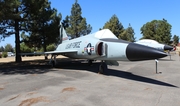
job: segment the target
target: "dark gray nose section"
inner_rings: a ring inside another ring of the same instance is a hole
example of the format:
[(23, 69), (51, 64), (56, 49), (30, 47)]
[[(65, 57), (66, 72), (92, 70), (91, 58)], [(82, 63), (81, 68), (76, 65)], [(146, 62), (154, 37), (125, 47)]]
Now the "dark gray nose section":
[(166, 45), (164, 46), (164, 50), (172, 50), (174, 48), (172, 46)]
[(126, 49), (126, 55), (129, 60), (132, 61), (148, 60), (156, 59), (165, 57), (166, 56), (168, 55), (164, 52), (154, 48), (142, 45), (141, 45), (134, 43), (129, 43)]

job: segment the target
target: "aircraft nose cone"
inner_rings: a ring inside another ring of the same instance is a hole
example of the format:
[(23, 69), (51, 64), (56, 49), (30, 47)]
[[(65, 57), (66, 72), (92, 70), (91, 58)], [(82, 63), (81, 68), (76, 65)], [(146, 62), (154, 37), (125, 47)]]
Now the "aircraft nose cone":
[(172, 50), (174, 48), (172, 46), (166, 45), (164, 46), (164, 50)]
[(154, 48), (142, 45), (141, 45), (134, 43), (129, 43), (126, 49), (126, 55), (129, 60), (132, 61), (148, 60), (156, 59), (165, 57), (166, 56), (168, 55), (164, 52)]

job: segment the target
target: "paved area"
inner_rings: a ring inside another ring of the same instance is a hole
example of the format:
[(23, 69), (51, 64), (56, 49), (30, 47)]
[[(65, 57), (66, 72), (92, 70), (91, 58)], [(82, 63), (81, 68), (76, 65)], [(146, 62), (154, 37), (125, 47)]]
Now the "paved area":
[(102, 75), (97, 73), (98, 62), (88, 67), (87, 63), (80, 61), (61, 60), (57, 68), (51, 68), (46, 65), (41, 65), (17, 66), (2, 68), (0, 66), (0, 105), (3, 106), (180, 106), (180, 66), (179, 55), (173, 54), (171, 58), (167, 57), (159, 61), (158, 66), (158, 70), (159, 74), (156, 74), (155, 67), (155, 61), (127, 62), (119, 62), (120, 66), (107, 66), (110, 68)]

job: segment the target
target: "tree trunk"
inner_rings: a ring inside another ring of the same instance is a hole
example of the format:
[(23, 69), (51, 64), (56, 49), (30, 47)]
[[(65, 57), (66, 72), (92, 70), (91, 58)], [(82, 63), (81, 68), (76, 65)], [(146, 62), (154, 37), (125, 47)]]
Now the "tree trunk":
[[(44, 40), (43, 47), (45, 53), (47, 51), (46, 46), (45, 36), (44, 38), (43, 36), (43, 42)], [(49, 59), (48, 58), (46, 54), (45, 56), (45, 60)]]
[[(45, 53), (47, 50), (46, 51), (46, 46), (47, 45), (43, 44), (43, 48)], [(45, 60), (49, 59), (48, 58), (46, 54), (45, 56)]]
[[(43, 38), (43, 49), (45, 53), (47, 51), (46, 46), (46, 42), (45, 31), (44, 26), (45, 26), (43, 22), (43, 28), (42, 32)], [(47, 55), (43, 55), (45, 56), (45, 60), (49, 59), (48, 58)]]
[[(15, 45), (16, 51), (15, 62), (21, 62), (22, 61), (20, 53), (20, 43), (19, 30), (19, 22), (16, 18), (15, 23)], [(16, 13), (18, 13), (18, 8), (16, 8)]]

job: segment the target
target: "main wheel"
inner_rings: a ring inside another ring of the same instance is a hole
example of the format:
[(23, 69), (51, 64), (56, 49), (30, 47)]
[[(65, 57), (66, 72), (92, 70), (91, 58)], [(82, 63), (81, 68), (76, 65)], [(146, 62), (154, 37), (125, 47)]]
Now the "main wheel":
[(99, 72), (97, 73), (102, 74), (108, 69), (108, 68), (106, 63), (102, 62), (99, 66)]
[(93, 62), (93, 60), (88, 60), (88, 65), (91, 66)]
[(99, 72), (97, 73), (102, 74), (104, 73), (104, 68), (102, 63), (100, 66), (99, 64)]
[(53, 67), (55, 67), (55, 61), (51, 61), (50, 65)]

